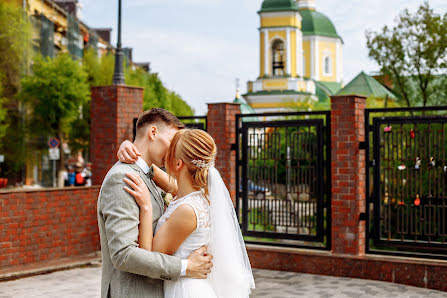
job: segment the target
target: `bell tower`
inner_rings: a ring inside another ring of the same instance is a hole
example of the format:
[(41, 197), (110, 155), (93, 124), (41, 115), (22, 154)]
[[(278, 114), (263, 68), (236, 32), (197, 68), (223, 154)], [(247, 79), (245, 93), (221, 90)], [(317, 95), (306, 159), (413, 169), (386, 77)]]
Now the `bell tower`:
[(259, 13), (260, 17), (260, 78), (265, 77), (276, 77), (280, 76), (289, 77), (302, 77), (303, 73), (302, 59), (299, 58), (301, 52), (302, 46), (301, 17), (298, 11), (298, 6), (294, 0), (265, 0)]
[(248, 104), (258, 113), (296, 110), (303, 107), (303, 103), (314, 101), (327, 102), (330, 96), (337, 93), (342, 85), (342, 48), (343, 42), (329, 18), (316, 10), (315, 0), (263, 0), (261, 8), (258, 12), (260, 17), (259, 36), (259, 51), (260, 55), (259, 66), (259, 74), (256, 80), (247, 82), (247, 92), (242, 95)]
[(260, 60), (259, 77), (254, 81), (247, 82), (247, 93), (243, 95), (249, 105), (258, 112), (285, 111), (295, 108), (301, 102), (308, 99), (317, 100), (315, 93), (315, 83), (310, 79), (304, 77), (303, 56), (303, 34), (301, 29), (302, 23), (302, 17), (296, 0), (264, 0), (258, 13), (260, 17), (260, 25), (259, 29), (260, 39)]

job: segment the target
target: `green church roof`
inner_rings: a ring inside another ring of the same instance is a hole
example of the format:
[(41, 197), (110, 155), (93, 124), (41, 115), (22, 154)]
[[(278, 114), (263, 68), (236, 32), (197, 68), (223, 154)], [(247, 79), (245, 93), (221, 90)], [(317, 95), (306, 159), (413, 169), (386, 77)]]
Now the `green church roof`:
[(264, 0), (262, 4), (261, 10), (258, 12), (266, 12), (285, 11), (298, 11), (298, 7), (295, 0)]
[(336, 95), (360, 95), (368, 97), (384, 98), (388, 97), (390, 99), (396, 99), (396, 96), (387, 89), (375, 79), (373, 77), (369, 76), (362, 71), (360, 74), (359, 74), (350, 82), (342, 89)]
[(330, 96), (333, 95), (337, 94), (337, 92), (341, 89), (342, 85), (340, 83), (334, 82), (314, 81), (316, 86), (316, 94), (320, 102), (324, 102), (328, 100), (329, 100)]
[[(233, 102), (233, 103), (237, 103), (240, 104), (240, 108), (241, 114), (252, 114), (256, 113), (254, 109), (243, 100), (242, 97), (241, 97), (237, 95)], [(259, 121), (258, 117), (243, 117), (242, 120), (244, 122), (254, 122)]]
[(300, 9), (299, 12), (302, 18), (302, 29), (303, 35), (317, 35), (331, 37), (340, 38), (340, 36), (338, 35), (334, 26), (330, 19), (322, 13), (313, 10), (305, 9)]

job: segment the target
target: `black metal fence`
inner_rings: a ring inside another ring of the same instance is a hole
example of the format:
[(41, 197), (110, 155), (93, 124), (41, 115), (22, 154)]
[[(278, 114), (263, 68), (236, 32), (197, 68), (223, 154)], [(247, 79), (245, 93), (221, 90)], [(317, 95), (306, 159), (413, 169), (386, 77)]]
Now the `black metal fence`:
[(179, 116), (178, 119), (183, 122), (186, 126), (186, 127), (190, 128), (201, 129), (207, 131), (207, 116)]
[[(314, 112), (276, 113), (241, 115), (236, 116), (237, 141), (235, 145), (237, 162), (236, 183), (237, 194), (236, 207), (244, 236), (247, 242), (285, 246), (306, 247), (325, 249), (330, 248), (330, 112)], [(256, 121), (256, 117), (263, 119)]]
[(447, 257), (447, 107), (422, 108), (366, 109), (366, 148), (367, 163), (366, 178), (367, 200), (366, 212), (367, 226), (367, 252), (428, 257)]

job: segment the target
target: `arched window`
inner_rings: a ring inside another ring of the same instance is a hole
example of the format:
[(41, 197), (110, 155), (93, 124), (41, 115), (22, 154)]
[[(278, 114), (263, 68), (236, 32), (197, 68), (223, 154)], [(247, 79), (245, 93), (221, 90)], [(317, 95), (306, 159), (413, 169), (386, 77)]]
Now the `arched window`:
[(272, 42), (272, 73), (274, 76), (279, 75), (284, 75), (285, 73), (284, 69), (285, 65), (284, 56), (284, 41), (278, 39)]
[(324, 69), (324, 74), (327, 75), (332, 75), (332, 67), (331, 60), (330, 56), (326, 56), (326, 58), (325, 56), (323, 61)]

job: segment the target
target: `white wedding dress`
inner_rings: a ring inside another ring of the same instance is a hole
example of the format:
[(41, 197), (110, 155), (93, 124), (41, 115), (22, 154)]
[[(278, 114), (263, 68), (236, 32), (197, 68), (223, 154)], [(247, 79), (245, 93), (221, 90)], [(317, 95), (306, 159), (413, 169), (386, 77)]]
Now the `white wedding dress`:
[(191, 253), (205, 245), (209, 245), (207, 253), (213, 256), (213, 267), (207, 279), (194, 279), (186, 277), (181, 277), (176, 281), (164, 281), (165, 298), (247, 298), (255, 287), (254, 280), (243, 237), (231, 198), (223, 180), (215, 167), (211, 166), (208, 172), (208, 183), (209, 203), (201, 189), (171, 202), (166, 211), (159, 220), (156, 228), (156, 232), (169, 218), (172, 213), (180, 206), (184, 204), (190, 205), (196, 214), (197, 228), (187, 237), (174, 254), (183, 259), (187, 258)]
[[(208, 244), (211, 235), (210, 206), (201, 190), (189, 194), (181, 198), (172, 201), (169, 205), (164, 214), (160, 218), (156, 227), (156, 232), (160, 229), (174, 211), (181, 205), (186, 204), (192, 207), (196, 215), (197, 221), (197, 228), (187, 237), (174, 254), (176, 256), (185, 259), (193, 252), (203, 246)], [(209, 279), (195, 279), (187, 277), (181, 277), (176, 281), (164, 281), (164, 298), (210, 298), (217, 297)]]

